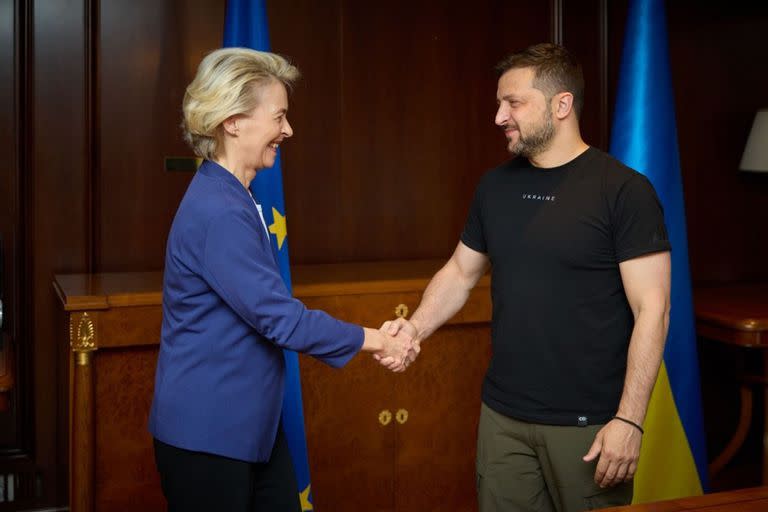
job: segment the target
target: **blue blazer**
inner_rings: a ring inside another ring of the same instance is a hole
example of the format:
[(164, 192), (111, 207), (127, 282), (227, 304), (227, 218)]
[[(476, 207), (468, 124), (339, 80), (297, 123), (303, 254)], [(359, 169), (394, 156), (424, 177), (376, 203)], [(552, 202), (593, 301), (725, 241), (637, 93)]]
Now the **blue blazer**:
[(168, 239), (164, 273), (162, 330), (153, 401), (149, 421), (149, 430), (156, 439), (179, 448), (215, 454), (246, 461), (261, 462), (269, 459), (278, 427), (284, 390), (284, 348), (311, 355), (334, 367), (343, 366), (359, 351), (363, 342), (363, 328), (334, 319), (322, 311), (309, 310), (291, 295), (283, 282), (260, 216), (250, 194), (234, 176), (216, 163), (205, 161), (193, 178), (175, 216)]

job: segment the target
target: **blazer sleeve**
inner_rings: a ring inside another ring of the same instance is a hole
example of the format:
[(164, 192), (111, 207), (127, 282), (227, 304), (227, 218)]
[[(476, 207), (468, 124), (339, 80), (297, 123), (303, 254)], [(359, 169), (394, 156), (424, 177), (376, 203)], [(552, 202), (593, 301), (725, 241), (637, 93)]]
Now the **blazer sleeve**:
[(360, 349), (363, 342), (363, 329), (359, 326), (335, 319), (323, 311), (307, 309), (300, 301), (291, 296), (281, 277), (260, 221), (245, 211), (233, 209), (225, 212), (210, 221), (205, 238), (203, 256), (204, 277), (215, 291), (244, 321), (255, 329), (260, 335), (278, 346), (313, 356), (334, 367), (344, 366)]

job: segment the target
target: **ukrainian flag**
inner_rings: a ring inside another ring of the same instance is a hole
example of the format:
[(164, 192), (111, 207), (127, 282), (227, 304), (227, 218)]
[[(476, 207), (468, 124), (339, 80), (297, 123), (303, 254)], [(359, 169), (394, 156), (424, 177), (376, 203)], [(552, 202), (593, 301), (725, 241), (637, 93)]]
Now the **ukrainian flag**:
[[(296, 352), (285, 350), (284, 354), (286, 365), (286, 386), (282, 412), (282, 424), (288, 442), (300, 492), (302, 511), (313, 511), (305, 434), (298, 360)], [(253, 196), (262, 204), (264, 218), (272, 235), (271, 239), (283, 279), (290, 291), (291, 285), (285, 212), (280, 156), (279, 153), (273, 167), (259, 171), (250, 186)], [(227, 0), (224, 36), (224, 47), (246, 47), (261, 51), (270, 51), (268, 26), (265, 6), (263, 0)]]
[(689, 266), (684, 204), (677, 139), (666, 27), (664, 0), (633, 0), (629, 9), (612, 132), (610, 152), (618, 159), (647, 176), (654, 186), (664, 207), (666, 223), (672, 247), (672, 274), (670, 327), (662, 365), (650, 402), (638, 469), (635, 479), (635, 503), (702, 494), (707, 487), (707, 471), (695, 329)]

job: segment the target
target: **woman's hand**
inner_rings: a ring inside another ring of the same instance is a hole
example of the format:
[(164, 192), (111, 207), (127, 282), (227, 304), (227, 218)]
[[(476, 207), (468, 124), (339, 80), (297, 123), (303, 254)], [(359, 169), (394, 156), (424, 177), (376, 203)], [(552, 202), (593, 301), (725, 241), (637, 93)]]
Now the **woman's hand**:
[(402, 330), (395, 335), (391, 335), (386, 332), (383, 325), (381, 330), (377, 330), (365, 328), (365, 339), (362, 350), (373, 352), (374, 357), (383, 365), (389, 369), (396, 372), (401, 372), (405, 370), (409, 364), (415, 360), (420, 350), (420, 345), (413, 337), (408, 334), (406, 330)]

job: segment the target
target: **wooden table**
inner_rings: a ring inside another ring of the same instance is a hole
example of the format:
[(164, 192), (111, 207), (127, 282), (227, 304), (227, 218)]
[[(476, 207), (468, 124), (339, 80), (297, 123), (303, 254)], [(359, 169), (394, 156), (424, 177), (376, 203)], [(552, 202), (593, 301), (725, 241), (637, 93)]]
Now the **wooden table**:
[(768, 511), (768, 487), (758, 487), (692, 497), (682, 498), (659, 502), (601, 509), (601, 512), (759, 512)]
[[(752, 283), (750, 284), (734, 284), (698, 287), (694, 291), (694, 304), (697, 334), (704, 338), (750, 349), (760, 349), (764, 360), (762, 376), (744, 376), (740, 392), (741, 398), (741, 410), (739, 423), (735, 433), (721, 454), (709, 466), (710, 477), (722, 469), (736, 453), (745, 440), (751, 422), (753, 397), (752, 388), (754, 384), (768, 385), (768, 349), (768, 319), (768, 283)], [(763, 483), (768, 485), (768, 394), (764, 393), (763, 398), (766, 403), (766, 418), (763, 445)]]

